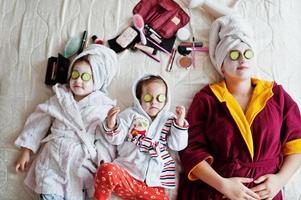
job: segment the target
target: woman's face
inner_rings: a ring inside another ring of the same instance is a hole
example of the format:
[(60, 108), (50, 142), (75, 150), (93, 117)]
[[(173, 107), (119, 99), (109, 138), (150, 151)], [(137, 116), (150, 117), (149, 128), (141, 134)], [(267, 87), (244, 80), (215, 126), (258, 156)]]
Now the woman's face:
[(230, 50), (224, 60), (221, 70), (225, 78), (239, 79), (242, 80), (249, 79), (254, 74), (255, 60), (253, 51), (248, 45), (244, 43), (240, 43)]
[(75, 63), (71, 72), (71, 76), (69, 82), (70, 88), (74, 95), (75, 100), (79, 101), (80, 100), (82, 99), (93, 91), (93, 86), (94, 86), (91, 68), (88, 62), (84, 61), (80, 61)]

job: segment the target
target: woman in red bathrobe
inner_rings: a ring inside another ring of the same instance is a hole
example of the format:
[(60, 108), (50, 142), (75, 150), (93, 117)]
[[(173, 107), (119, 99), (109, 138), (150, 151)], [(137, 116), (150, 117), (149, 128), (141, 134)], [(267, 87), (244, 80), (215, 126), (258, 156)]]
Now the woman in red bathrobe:
[(259, 199), (282, 200), (281, 190), (301, 164), (301, 116), (297, 105), (281, 86), (275, 83), (252, 78), (254, 67), (254, 44), (252, 40), (252, 31), (250, 26), (240, 18), (232, 16), (223, 16), (214, 22), (210, 31), (209, 44), (210, 57), (213, 65), (223, 78), (220, 82), (206, 86), (195, 95), (187, 116), (190, 126), (188, 147), (180, 153), (184, 173), (181, 176), (178, 194), (178, 200), (235, 199), (245, 199), (254, 200)]

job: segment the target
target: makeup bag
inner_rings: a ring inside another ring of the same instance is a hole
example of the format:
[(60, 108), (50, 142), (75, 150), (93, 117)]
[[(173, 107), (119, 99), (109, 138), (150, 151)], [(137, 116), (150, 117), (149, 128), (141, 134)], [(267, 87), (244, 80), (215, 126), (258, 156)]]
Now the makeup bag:
[(170, 38), (176, 34), (177, 30), (181, 28), (186, 25), (189, 21), (190, 17), (188, 15), (177, 3), (172, 0), (140, 0), (140, 2), (134, 7), (133, 12), (135, 14), (140, 14), (143, 18), (145, 23), (149, 25), (153, 29), (164, 38)]

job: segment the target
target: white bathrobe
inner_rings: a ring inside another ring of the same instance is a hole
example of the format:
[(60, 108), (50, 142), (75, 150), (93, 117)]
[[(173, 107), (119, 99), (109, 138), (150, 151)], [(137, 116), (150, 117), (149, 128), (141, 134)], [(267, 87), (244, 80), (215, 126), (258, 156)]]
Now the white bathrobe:
[[(169, 150), (179, 151), (184, 149), (187, 145), (188, 137), (188, 123), (185, 119), (185, 128), (180, 127), (175, 124), (175, 115), (169, 111), (170, 103), (170, 91), (167, 89), (167, 101), (165, 105), (153, 121), (151, 119), (141, 106), (140, 102), (136, 97), (136, 90), (137, 84), (140, 80), (152, 75), (159, 76), (155, 74), (145, 74), (134, 83), (132, 90), (132, 94), (134, 98), (134, 105), (123, 111), (119, 116), (116, 130), (114, 131), (108, 129), (104, 121), (102, 130), (107, 140), (113, 144), (118, 145), (118, 156), (113, 162), (123, 167), (135, 178), (141, 181), (145, 181), (148, 186), (153, 187), (175, 188), (175, 166), (173, 158), (169, 154)], [(161, 178), (159, 177), (167, 176), (171, 177), (170, 184)], [(167, 168), (173, 168), (174, 170), (163, 170)], [(153, 145), (153, 149), (149, 147)], [(135, 137), (132, 135), (138, 135)]]
[(80, 200), (84, 198), (83, 188), (86, 188), (93, 193), (93, 182), (94, 174), (101, 159), (109, 163), (115, 156), (115, 147), (107, 143), (105, 139), (99, 133), (96, 139), (96, 132), (99, 131), (99, 126), (106, 116), (108, 110), (116, 103), (100, 91), (95, 91), (80, 101), (76, 103), (70, 90), (64, 86), (58, 84), (53, 87), (55, 95), (45, 102), (39, 105), (33, 114), (31, 114), (27, 120), (23, 131), (14, 143), (18, 146), (25, 147), (36, 153), (41, 145), (43, 145), (37, 157), (32, 164), (25, 180), (26, 184), (37, 193), (51, 194), (55, 194), (63, 196), (68, 200)]

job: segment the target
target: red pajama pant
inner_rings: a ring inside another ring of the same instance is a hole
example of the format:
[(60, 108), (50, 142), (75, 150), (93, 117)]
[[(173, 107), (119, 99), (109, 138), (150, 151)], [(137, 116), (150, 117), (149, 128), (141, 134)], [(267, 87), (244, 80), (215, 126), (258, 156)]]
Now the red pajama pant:
[(100, 166), (96, 174), (95, 181), (95, 190), (94, 197), (98, 200), (105, 200), (109, 199), (110, 195), (112, 192), (123, 199), (130, 200), (130, 199), (135, 200), (133, 199), (146, 200), (169, 200), (169, 199), (165, 192), (164, 188), (160, 187), (148, 187), (145, 183), (134, 178), (124, 169), (120, 166), (116, 164), (110, 163), (105, 163)]

